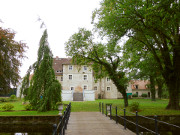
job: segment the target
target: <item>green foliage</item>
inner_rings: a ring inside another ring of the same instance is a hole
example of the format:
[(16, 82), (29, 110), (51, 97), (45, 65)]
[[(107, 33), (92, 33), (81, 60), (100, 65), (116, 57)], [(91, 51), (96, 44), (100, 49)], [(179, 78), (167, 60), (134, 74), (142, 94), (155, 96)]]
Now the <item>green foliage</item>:
[(91, 65), (94, 75), (96, 79), (95, 81), (104, 77), (108, 77), (113, 81), (116, 86), (118, 90), (118, 91), (122, 93), (124, 100), (125, 106), (128, 106), (128, 101), (126, 93), (127, 83), (128, 85), (128, 80), (125, 75), (125, 73), (122, 67), (121, 66), (121, 55), (120, 57), (121, 48), (117, 40), (109, 38), (107, 43), (106, 44), (98, 43), (93, 42), (93, 36), (92, 32), (83, 28), (82, 28), (80, 29), (79, 29), (78, 33), (73, 34), (65, 44), (66, 54), (69, 56), (73, 57), (73, 62), (79, 65)]
[[(131, 104), (133, 102), (139, 102), (140, 104), (140, 109), (144, 111), (140, 111), (138, 114), (146, 116), (151, 115), (149, 116), (156, 115), (180, 115), (180, 111), (178, 110), (166, 110), (164, 109), (166, 105), (167, 105), (169, 100), (168, 99), (164, 99), (160, 100), (158, 98), (156, 102), (152, 102), (151, 99), (133, 99), (129, 100), (129, 104)], [(99, 102), (106, 104), (107, 103), (112, 103), (113, 107), (114, 108), (117, 106), (119, 110), (124, 108), (123, 101), (123, 99), (101, 99), (99, 100), (94, 101), (76, 102), (72, 102), (72, 112), (98, 112), (99, 110)], [(15, 111), (8, 111), (10, 112), (1, 111), (0, 114), (2, 116), (23, 116), (38, 115), (40, 116), (47, 115), (45, 116), (52, 115), (50, 116), (59, 114), (58, 113), (58, 111), (56, 110), (44, 112), (39, 112), (34, 110), (32, 111), (26, 111), (24, 107), (24, 105), (22, 105), (22, 101), (18, 101), (11, 103), (15, 106), (13, 110), (17, 110)], [(119, 116), (120, 115), (123, 115), (123, 111), (118, 111)], [(65, 104), (66, 104), (70, 103), (67, 101), (62, 102)], [(127, 111), (129, 111), (129, 107), (126, 107)], [(113, 113), (115, 113), (115, 108), (114, 110), (113, 108)], [(6, 103), (1, 103), (0, 105), (2, 105)], [(129, 113), (127, 113), (127, 115), (132, 115)]]
[(57, 102), (56, 105), (63, 105), (63, 102)]
[(9, 111), (13, 109), (14, 107), (14, 105), (7, 103), (3, 105), (2, 108), (4, 111)]
[(169, 98), (169, 94), (168, 91), (163, 91), (162, 96), (163, 98), (168, 99)]
[(140, 96), (145, 97), (149, 96), (148, 95), (144, 93)]
[(27, 104), (24, 106), (25, 110), (32, 110), (32, 105), (31, 104)]
[(101, 99), (101, 94), (98, 94), (98, 99)]
[[(179, 40), (180, 42), (179, 29), (180, 25), (179, 8), (179, 1), (175, 0), (161, 0), (151, 1), (137, 0), (139, 1), (131, 0), (102, 0), (100, 8), (95, 10), (93, 14), (93, 21), (97, 31), (100, 31), (101, 35), (116, 38), (114, 39), (120, 40), (124, 36), (128, 36), (133, 44), (128, 47), (132, 49), (138, 45), (139, 45), (139, 49), (137, 55), (145, 54), (144, 56), (146, 57), (146, 51), (148, 56), (152, 54), (152, 60), (149, 59), (148, 62), (155, 62), (158, 64), (150, 64), (148, 65), (158, 67), (151, 71), (160, 76), (162, 75), (169, 90), (170, 101), (166, 109), (179, 109), (180, 81), (179, 77), (180, 75), (180, 66), (179, 62), (180, 56), (180, 47)], [(138, 61), (133, 62), (141, 63), (142, 58)], [(146, 58), (145, 58), (144, 62), (148, 63)], [(132, 54), (127, 54), (125, 55), (129, 56)]]
[[(52, 69), (53, 56), (50, 50), (48, 43), (48, 38), (47, 40), (48, 35), (47, 34), (47, 30), (45, 30), (40, 41), (40, 44), (38, 52), (38, 58), (34, 65), (33, 64), (34, 74), (30, 83), (30, 87), (28, 89), (25, 84), (24, 94), (25, 93), (27, 94), (25, 98), (25, 100), (29, 100), (30, 104), (31, 104), (33, 109), (40, 111), (48, 111), (53, 109), (56, 108), (56, 102), (61, 101), (61, 85), (57, 79), (56, 81), (55, 75), (53, 67)], [(29, 71), (28, 74), (30, 73)]]
[(8, 101), (7, 98), (0, 98), (0, 102), (7, 102)]
[(16, 95), (11, 95), (10, 98), (11, 101), (13, 101), (17, 99)]
[(5, 29), (1, 27), (0, 28), (0, 94), (6, 94), (10, 91), (11, 87), (11, 85), (14, 86), (16, 86), (19, 81), (20, 77), (19, 73), (20, 71), (19, 69), (22, 63), (21, 59), (22, 60), (25, 56), (24, 55), (25, 50), (27, 47), (25, 43), (15, 41), (15, 33), (13, 30), (9, 29)]
[(130, 105), (130, 111), (135, 112), (136, 111), (140, 111), (140, 107), (139, 102), (132, 102)]
[(137, 94), (133, 94), (132, 97), (138, 97), (138, 95)]
[(20, 88), (20, 98), (21, 98), (23, 94), (25, 99), (26, 99), (28, 94), (28, 90), (30, 82), (29, 77), (30, 79), (30, 73), (32, 69), (32, 67), (30, 66), (26, 74), (23, 78), (22, 84)]

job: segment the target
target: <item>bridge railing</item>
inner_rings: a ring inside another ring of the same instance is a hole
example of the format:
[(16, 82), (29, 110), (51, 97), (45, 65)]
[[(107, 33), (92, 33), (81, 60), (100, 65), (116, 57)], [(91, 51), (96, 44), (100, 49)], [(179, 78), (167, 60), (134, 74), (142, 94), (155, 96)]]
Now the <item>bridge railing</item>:
[[(106, 115), (107, 117), (108, 113), (109, 110), (109, 116), (111, 120), (113, 115), (114, 117), (115, 115), (115, 120), (117, 125), (118, 123), (118, 118), (122, 119), (123, 120), (123, 124), (121, 124), (125, 127), (123, 128), (126, 129), (127, 122), (128, 122), (136, 126), (136, 135), (139, 135), (139, 128), (141, 128), (156, 135), (159, 135), (158, 127), (158, 123), (162, 123), (167, 125), (170, 126), (180, 129), (180, 126), (179, 126), (172, 124), (162, 121), (158, 120), (156, 115), (152, 118), (146, 116), (140, 115), (138, 113), (138, 111), (137, 111), (134, 113), (126, 111), (125, 107), (124, 109), (119, 109), (117, 106), (113, 107), (112, 108), (112, 104), (109, 104), (109, 109), (106, 103), (106, 107), (103, 102), (102, 104), (100, 101), (99, 106), (100, 113), (101, 111), (103, 115), (104, 113), (104, 108), (106, 112), (105, 116)], [(154, 121), (154, 130), (152, 130), (139, 124), (138, 119), (139, 121), (139, 117), (142, 117), (148, 120), (150, 120)], [(135, 122), (128, 120), (126, 116), (128, 112), (129, 113), (132, 115), (134, 115), (136, 119)], [(123, 113), (123, 115), (118, 115), (118, 111), (122, 111)], [(116, 113), (113, 113), (114, 112)]]
[(54, 124), (53, 127), (54, 128), (53, 131), (53, 135), (65, 135), (65, 131), (67, 128), (68, 121), (70, 116), (71, 110), (71, 104), (70, 102), (67, 106), (65, 112), (64, 110), (64, 114), (61, 118), (59, 123), (57, 124), (59, 125)]

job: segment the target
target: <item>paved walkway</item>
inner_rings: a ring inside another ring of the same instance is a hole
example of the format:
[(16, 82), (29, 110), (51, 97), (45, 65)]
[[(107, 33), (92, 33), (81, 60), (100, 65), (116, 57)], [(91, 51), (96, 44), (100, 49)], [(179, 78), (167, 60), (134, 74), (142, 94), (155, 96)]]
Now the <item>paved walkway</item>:
[(70, 118), (68, 124), (66, 132), (66, 135), (134, 135), (136, 134), (129, 130), (128, 129), (124, 130), (124, 127), (119, 124), (116, 124), (114, 120), (110, 120), (110, 118), (103, 115), (99, 112), (71, 112)]

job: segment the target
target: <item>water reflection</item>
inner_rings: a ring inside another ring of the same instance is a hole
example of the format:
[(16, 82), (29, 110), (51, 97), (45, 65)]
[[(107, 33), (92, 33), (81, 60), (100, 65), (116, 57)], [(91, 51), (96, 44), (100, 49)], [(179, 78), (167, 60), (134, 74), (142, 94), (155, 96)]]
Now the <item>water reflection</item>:
[(48, 124), (44, 125), (33, 124), (29, 125), (30, 124), (25, 125), (27, 124), (21, 125), (22, 124), (18, 125), (9, 125), (3, 124), (5, 125), (0, 125), (0, 135), (49, 135), (53, 133), (53, 128), (52, 124)]
[(28, 135), (28, 133), (16, 133), (13, 135)]
[(51, 135), (52, 133), (51, 132), (47, 133), (7, 133), (3, 132), (5, 133), (0, 133), (0, 135)]

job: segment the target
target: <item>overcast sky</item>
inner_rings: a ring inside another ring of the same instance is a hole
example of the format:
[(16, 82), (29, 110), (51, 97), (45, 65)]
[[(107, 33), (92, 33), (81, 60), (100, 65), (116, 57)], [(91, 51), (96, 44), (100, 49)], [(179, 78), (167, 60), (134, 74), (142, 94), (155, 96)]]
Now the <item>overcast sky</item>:
[(45, 22), (48, 32), (48, 40), (52, 51), (54, 56), (66, 57), (64, 47), (64, 43), (68, 40), (71, 35), (78, 31), (78, 28), (83, 27), (88, 29), (92, 29), (91, 20), (92, 15), (92, 11), (100, 6), (99, 4), (101, 0), (0, 0), (1, 7), (0, 8), (0, 18), (3, 23), (0, 23), (0, 26), (13, 29), (16, 33), (15, 39), (18, 41), (22, 41), (27, 44), (29, 48), (26, 53), (27, 59), (24, 60), (21, 68), (21, 72), (20, 74), (22, 78), (24, 76), (29, 66), (35, 62), (37, 58), (37, 52), (39, 45), (39, 41), (42, 35), (43, 30), (39, 28), (41, 23), (37, 21), (38, 16)]

